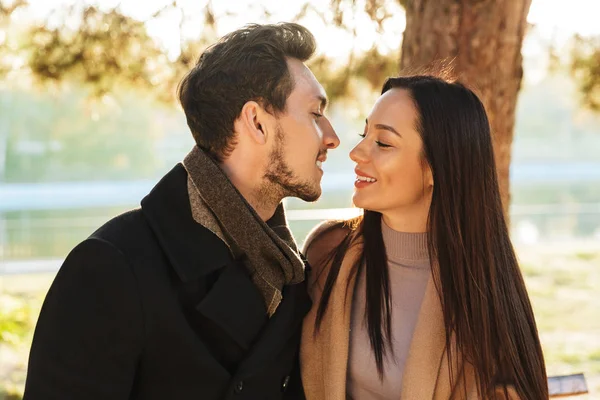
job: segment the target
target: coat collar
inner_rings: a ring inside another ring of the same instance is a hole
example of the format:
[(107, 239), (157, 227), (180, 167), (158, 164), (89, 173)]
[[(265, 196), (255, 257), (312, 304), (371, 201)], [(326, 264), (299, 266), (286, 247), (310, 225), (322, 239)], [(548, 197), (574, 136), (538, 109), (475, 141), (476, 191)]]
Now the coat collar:
[(141, 208), (168, 259), (182, 281), (187, 282), (204, 276), (226, 265), (232, 259), (229, 249), (225, 243), (211, 231), (195, 221), (192, 215), (187, 187), (187, 173), (182, 164), (177, 164), (170, 172), (166, 174), (145, 198), (141, 201)]
[[(283, 290), (283, 300), (272, 318), (267, 318), (266, 308), (258, 290), (252, 282), (246, 269), (236, 260), (232, 256), (228, 246), (212, 231), (194, 220), (187, 189), (187, 173), (183, 165), (179, 164), (168, 173), (142, 201), (142, 211), (149, 223), (169, 261), (181, 280), (193, 286), (193, 281), (220, 269), (216, 279), (209, 290), (196, 306), (196, 310), (222, 328), (224, 332), (248, 352), (237, 372), (244, 376), (252, 375), (280, 353), (295, 333), (299, 335), (301, 321), (312, 305), (304, 281), (298, 284), (285, 286)], [(305, 261), (306, 271), (310, 270)]]
[[(314, 336), (316, 313), (320, 300), (319, 289), (313, 300), (313, 307), (304, 322), (301, 350), (301, 357), (303, 381), (307, 399), (317, 399), (344, 400), (346, 396), (346, 385), (349, 349), (351, 314), (356, 277), (349, 273), (362, 247), (350, 248), (342, 263), (338, 277), (332, 289), (327, 311), (324, 316), (319, 334)], [(451, 390), (449, 380), (439, 376), (448, 370), (442, 367), (447, 361), (445, 354), (446, 339), (441, 305), (432, 275), (427, 284), (426, 290), (409, 350), (402, 383), (402, 399), (434, 399), (450, 398)], [(312, 286), (323, 284), (327, 271), (320, 278), (323, 282), (316, 282)]]

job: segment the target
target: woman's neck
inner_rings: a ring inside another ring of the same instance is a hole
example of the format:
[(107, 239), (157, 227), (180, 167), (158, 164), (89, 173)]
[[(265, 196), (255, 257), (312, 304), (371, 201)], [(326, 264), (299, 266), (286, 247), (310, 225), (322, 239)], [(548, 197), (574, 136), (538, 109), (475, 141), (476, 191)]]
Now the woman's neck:
[(428, 214), (414, 210), (411, 212), (382, 212), (382, 218), (386, 225), (395, 231), (399, 232), (414, 233), (422, 233), (427, 232), (427, 220)]

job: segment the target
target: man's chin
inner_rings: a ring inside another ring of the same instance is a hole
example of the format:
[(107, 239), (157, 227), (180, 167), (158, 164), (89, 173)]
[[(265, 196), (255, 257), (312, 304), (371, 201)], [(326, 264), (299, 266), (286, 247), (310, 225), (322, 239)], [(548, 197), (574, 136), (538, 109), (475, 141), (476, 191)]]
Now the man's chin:
[(321, 197), (321, 193), (317, 194), (312, 196), (301, 198), (303, 201), (308, 202), (315, 202)]
[(322, 191), (321, 187), (319, 185), (318, 189), (310, 192), (299, 193), (296, 197), (306, 202), (314, 202), (318, 200), (321, 197)]

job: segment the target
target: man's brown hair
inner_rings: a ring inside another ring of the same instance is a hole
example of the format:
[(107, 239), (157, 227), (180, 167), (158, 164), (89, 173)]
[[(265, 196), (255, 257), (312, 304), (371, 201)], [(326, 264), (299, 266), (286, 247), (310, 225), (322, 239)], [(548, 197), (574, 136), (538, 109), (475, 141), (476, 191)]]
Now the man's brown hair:
[(287, 58), (294, 58), (304, 62), (314, 54), (316, 47), (314, 36), (303, 26), (293, 23), (279, 23), (266, 25), (252, 24), (228, 34), (202, 53), (196, 65), (181, 81), (178, 88), (178, 96), (185, 113), (188, 125), (197, 145), (218, 161), (225, 159), (235, 147), (234, 123), (246, 102), (257, 101), (270, 112), (276, 114), (285, 111), (286, 101), (295, 86), (287, 65)]

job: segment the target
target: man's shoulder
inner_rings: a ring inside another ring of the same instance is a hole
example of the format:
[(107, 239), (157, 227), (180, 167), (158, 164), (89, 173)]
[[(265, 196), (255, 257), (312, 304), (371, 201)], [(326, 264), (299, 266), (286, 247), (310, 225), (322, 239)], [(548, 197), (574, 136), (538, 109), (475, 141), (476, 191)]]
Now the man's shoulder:
[(90, 235), (90, 239), (98, 239), (112, 244), (118, 248), (124, 247), (123, 245), (132, 241), (142, 241), (151, 239), (151, 230), (140, 209), (138, 208), (123, 213), (114, 217), (105, 223)]
[(125, 263), (140, 276), (145, 276), (152, 271), (162, 276), (168, 270), (167, 265), (171, 264), (167, 250), (157, 236), (141, 209), (137, 208), (123, 213), (112, 218), (97, 229), (85, 242), (95, 242), (100, 245), (96, 246), (96, 251), (118, 252)]
[[(123, 213), (109, 220), (90, 235), (89, 239), (98, 239), (109, 243), (119, 249), (125, 251), (129, 248), (148, 250), (148, 246), (153, 247), (160, 248), (161, 246), (151, 225), (141, 209), (137, 208)], [(216, 241), (221, 241), (220, 239), (212, 238), (214, 234), (210, 229), (200, 224), (192, 222), (198, 231), (203, 231), (205, 235), (196, 237), (195, 245), (199, 247), (214, 246)]]

